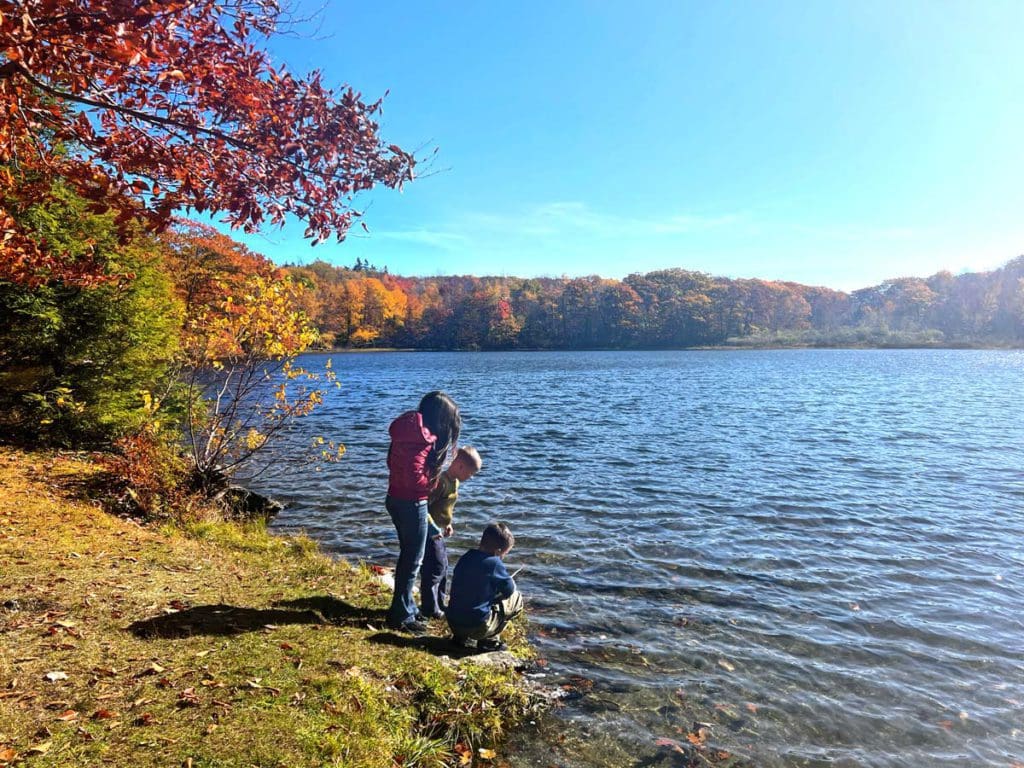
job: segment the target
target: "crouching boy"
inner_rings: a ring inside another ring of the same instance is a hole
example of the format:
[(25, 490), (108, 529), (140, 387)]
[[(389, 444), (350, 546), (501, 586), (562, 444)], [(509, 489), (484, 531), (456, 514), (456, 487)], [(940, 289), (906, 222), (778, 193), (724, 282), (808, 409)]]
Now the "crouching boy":
[(508, 649), (499, 637), (509, 621), (523, 612), (523, 600), (501, 559), (512, 549), (515, 539), (505, 523), (490, 523), (484, 530), (478, 548), (464, 553), (455, 566), (446, 616), (456, 644), (465, 647), (470, 647), (472, 641), (476, 641), (477, 648), (482, 651), (494, 651)]

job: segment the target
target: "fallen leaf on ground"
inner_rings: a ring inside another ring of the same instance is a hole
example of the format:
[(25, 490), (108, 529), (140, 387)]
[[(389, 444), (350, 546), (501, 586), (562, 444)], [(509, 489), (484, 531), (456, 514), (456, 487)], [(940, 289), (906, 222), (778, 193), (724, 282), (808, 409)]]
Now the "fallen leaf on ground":
[(467, 765), (471, 763), (473, 758), (472, 749), (463, 742), (459, 742), (455, 745), (454, 749), (459, 758), (459, 765)]
[(497, 754), (495, 750), (482, 747), (478, 749), (478, 754), (482, 759), (489, 760), (493, 760)]
[(190, 687), (185, 689), (178, 694), (178, 701), (177, 703), (179, 707), (195, 706), (199, 706), (200, 702), (199, 698), (196, 696), (194, 687)]
[(730, 662), (724, 659), (718, 660), (718, 665), (724, 669), (730, 672), (735, 671), (735, 666)]
[(709, 735), (709, 732), (707, 728), (702, 726), (703, 727), (698, 727), (696, 731), (687, 734), (687, 739), (692, 745), (699, 746), (705, 743)]
[(0, 762), (13, 762), (17, 758), (18, 754), (13, 748), (7, 747), (0, 747)]
[(52, 671), (45, 674), (44, 678), (49, 681), (54, 682), (62, 680), (67, 680), (68, 676), (65, 672), (59, 671)]
[(75, 710), (68, 709), (61, 714), (57, 716), (57, 720), (68, 722), (72, 721), (77, 719), (79, 715)]
[(684, 754), (687, 752), (678, 741), (666, 738), (658, 738), (655, 742), (656, 746), (668, 747), (679, 753)]
[(97, 720), (106, 719), (113, 719), (117, 717), (119, 713), (115, 711), (110, 710), (106, 709), (98, 709), (92, 716), (92, 718)]
[(52, 746), (52, 741), (46, 741), (31, 747), (26, 754), (31, 755), (45, 755), (49, 751)]
[(135, 676), (140, 677), (150, 675), (163, 673), (166, 669), (164, 667), (154, 662), (151, 662)]

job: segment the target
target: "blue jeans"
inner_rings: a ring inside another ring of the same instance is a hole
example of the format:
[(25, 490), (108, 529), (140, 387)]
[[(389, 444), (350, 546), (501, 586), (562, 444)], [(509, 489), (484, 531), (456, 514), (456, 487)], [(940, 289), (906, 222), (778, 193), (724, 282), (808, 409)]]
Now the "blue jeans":
[(395, 584), (394, 593), (388, 615), (388, 623), (393, 629), (415, 619), (417, 613), (413, 590), (424, 555), (427, 536), (427, 501), (404, 501), (386, 497), (386, 506), (398, 534), (400, 551), (394, 577)]
[(442, 534), (429, 536), (426, 543), (425, 554), (421, 569), (420, 598), (421, 611), (427, 618), (431, 618), (443, 612), (447, 602), (448, 557), (445, 538)]

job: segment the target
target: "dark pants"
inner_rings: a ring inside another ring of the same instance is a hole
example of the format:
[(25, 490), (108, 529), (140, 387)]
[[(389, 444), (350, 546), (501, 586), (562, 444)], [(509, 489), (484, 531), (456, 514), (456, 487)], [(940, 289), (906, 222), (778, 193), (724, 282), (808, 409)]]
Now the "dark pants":
[(520, 615), (524, 609), (524, 602), (520, 592), (515, 591), (508, 598), (492, 604), (490, 614), (485, 621), (477, 624), (467, 625), (452, 623), (450, 617), (448, 622), (454, 637), (463, 640), (469, 639), (474, 640), (495, 639), (500, 640), (500, 636), (510, 621)]
[(420, 594), (421, 613), (428, 618), (433, 617), (443, 612), (447, 602), (448, 555), (445, 538), (442, 534), (427, 538), (424, 557), (421, 569)]
[(400, 551), (394, 575), (395, 585), (394, 592), (388, 615), (388, 624), (396, 628), (416, 618), (416, 607), (413, 592), (415, 582), (423, 559), (427, 533), (427, 501), (403, 501), (386, 497), (386, 506), (397, 531)]

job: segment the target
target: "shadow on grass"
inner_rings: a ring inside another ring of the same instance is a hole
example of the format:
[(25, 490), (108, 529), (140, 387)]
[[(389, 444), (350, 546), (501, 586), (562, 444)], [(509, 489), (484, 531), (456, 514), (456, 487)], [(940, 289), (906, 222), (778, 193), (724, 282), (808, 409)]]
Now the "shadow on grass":
[(146, 514), (133, 499), (125, 480), (116, 476), (112, 471), (98, 468), (93, 472), (84, 475), (75, 473), (65, 474), (51, 472), (49, 478), (53, 487), (59, 489), (68, 500), (96, 502), (105, 513), (124, 518), (145, 518)]
[(222, 604), (192, 607), (172, 614), (162, 615), (134, 622), (126, 629), (141, 638), (180, 638), (198, 635), (234, 635), (264, 629), (269, 625), (273, 626), (285, 624), (324, 624), (324, 617), (312, 610), (260, 609), (240, 607)]
[(381, 609), (358, 607), (332, 596), (326, 595), (319, 595), (310, 597), (274, 602), (275, 607), (314, 612), (321, 617), (323, 621), (343, 626), (366, 627), (366, 625), (382, 625), (386, 620), (387, 610)]
[(474, 648), (466, 648), (455, 644), (451, 638), (428, 635), (409, 635), (392, 632), (379, 632), (366, 638), (371, 643), (403, 648), (415, 648), (436, 656), (447, 656), (457, 659), (479, 655), (479, 651)]

